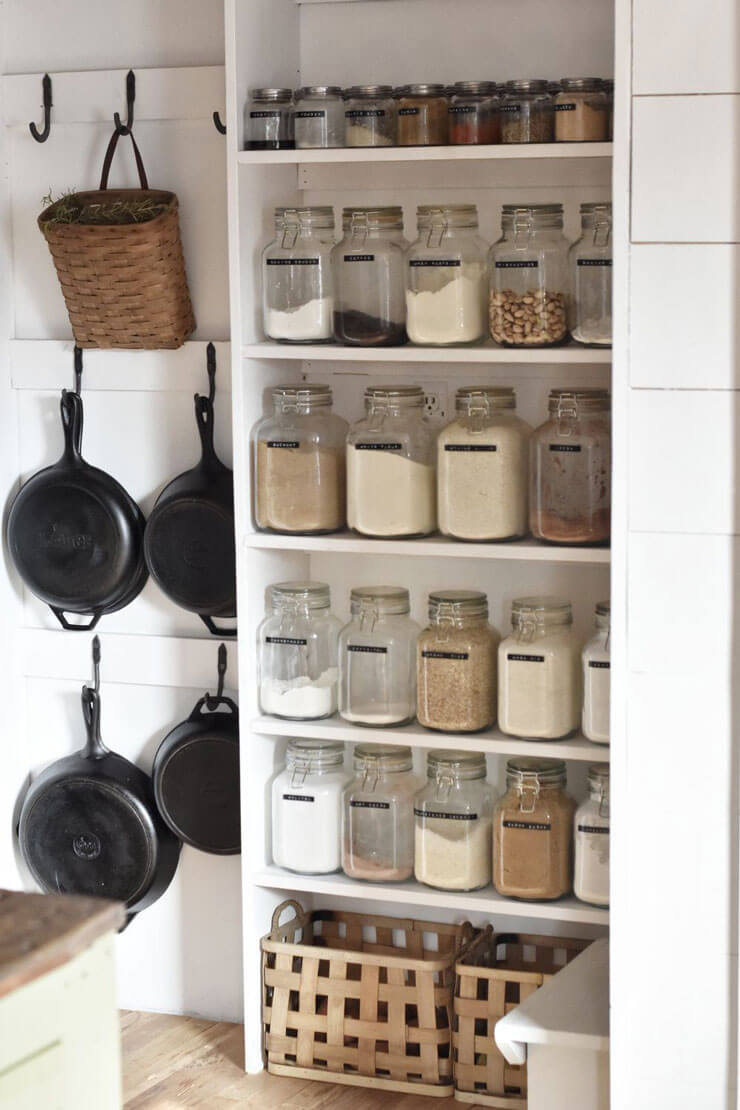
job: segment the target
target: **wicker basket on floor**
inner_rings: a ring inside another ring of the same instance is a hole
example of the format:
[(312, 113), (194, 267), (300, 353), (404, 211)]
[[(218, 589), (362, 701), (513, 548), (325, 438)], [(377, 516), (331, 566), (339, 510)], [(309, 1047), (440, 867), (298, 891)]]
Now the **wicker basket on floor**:
[(523, 1002), (544, 983), (586, 948), (590, 941), (525, 934), (495, 933), (489, 926), (457, 960), (453, 1026), (453, 1048), (456, 1101), (504, 1110), (527, 1110), (527, 1085), (526, 1066), (509, 1065), (495, 1044), (494, 1029), (497, 1021)]
[[(298, 902), (286, 901), (275, 910), (270, 934), (262, 940), (263, 1016), (264, 1044), (268, 1071), (274, 1074), (437, 1096), (450, 1096), (453, 1091), (451, 1032), (455, 960), (474, 934), (470, 925), (449, 925), (335, 911), (305, 912)], [(295, 915), (283, 925), (279, 921), (288, 907)]]

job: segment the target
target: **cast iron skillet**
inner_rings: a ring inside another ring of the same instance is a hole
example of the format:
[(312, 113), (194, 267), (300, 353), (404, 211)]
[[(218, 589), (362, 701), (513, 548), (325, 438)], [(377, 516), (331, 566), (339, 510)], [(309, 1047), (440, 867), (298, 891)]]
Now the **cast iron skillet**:
[(181, 845), (161, 820), (155, 805), (150, 777), (125, 758), (106, 749), (100, 737), (99, 644), (97, 636), (93, 642), (95, 685), (82, 688), (82, 707), (88, 739), (83, 750), (53, 763), (31, 782), (21, 807), (18, 836), (21, 853), (32, 875), (45, 892), (63, 892), (105, 897), (124, 902), (130, 917), (152, 904), (167, 888), (175, 873)]
[[(84, 632), (95, 627), (102, 615), (125, 607), (142, 591), (148, 575), (143, 555), (144, 517), (135, 502), (115, 479), (82, 459), (83, 403), (79, 394), (63, 390), (60, 405), (65, 447), (60, 461), (29, 478), (13, 501), (7, 523), (7, 544), (15, 566), (28, 589), (47, 604), (65, 629)], [(92, 616), (87, 624), (68, 623), (64, 612)]]
[(173, 479), (160, 494), (147, 523), (144, 539), (144, 553), (149, 572), (165, 594), (180, 607), (198, 614), (213, 635), (236, 636), (236, 629), (217, 628), (213, 617), (234, 617), (236, 613), (236, 566), (233, 494), (233, 473), (217, 457), (214, 444), (215, 348), (208, 344), (208, 369), (211, 386), (210, 397), (195, 395), (195, 415), (202, 446), (202, 458), (197, 466)]
[[(240, 808), (238, 708), (232, 700), (222, 695), (226, 668), (226, 647), (220, 644), (218, 665), (219, 683), (217, 696), (213, 697), (207, 694), (199, 700), (188, 719), (175, 727), (162, 741), (154, 758), (153, 775), (155, 798), (162, 818), (179, 839), (205, 852), (223, 855), (240, 853)], [(215, 712), (221, 706), (225, 706), (228, 712)]]

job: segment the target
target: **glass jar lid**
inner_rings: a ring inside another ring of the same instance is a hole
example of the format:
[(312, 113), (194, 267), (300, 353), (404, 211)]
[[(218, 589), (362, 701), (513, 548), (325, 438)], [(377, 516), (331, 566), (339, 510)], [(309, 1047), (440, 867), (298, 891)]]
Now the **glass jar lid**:
[(503, 204), (502, 209), (502, 227), (505, 231), (510, 229), (523, 230), (529, 227), (544, 229), (548, 228), (557, 229), (563, 229), (563, 204)]
[(511, 623), (514, 629), (521, 629), (529, 625), (568, 625), (572, 623), (572, 606), (570, 601), (565, 600), (550, 596), (516, 598), (512, 603)]
[(344, 94), (346, 99), (385, 99), (393, 97), (393, 87), (390, 85), (357, 85), (347, 88)]
[(366, 773), (374, 771), (378, 774), (403, 772), (411, 770), (413, 765), (412, 754), (410, 747), (402, 746), (367, 744), (358, 744), (354, 751), (354, 767), (356, 771)]
[(353, 587), (350, 595), (351, 611), (353, 615), (368, 609), (375, 610), (378, 614), (391, 615), (408, 614), (410, 610), (410, 597), (408, 589), (402, 587), (382, 586)]
[(577, 417), (580, 412), (589, 411), (608, 411), (610, 407), (610, 394), (607, 389), (599, 388), (555, 388), (550, 391), (548, 402), (548, 410), (550, 414), (556, 415), (561, 418), (568, 416)]
[(598, 790), (605, 792), (609, 790), (610, 774), (610, 766), (606, 763), (600, 763), (598, 764), (590, 765), (588, 769), (588, 784), (591, 789)]
[(286, 753), (286, 764), (289, 769), (296, 768), (310, 772), (343, 765), (344, 759), (344, 743), (329, 740), (295, 739), (289, 741)]
[(515, 390), (511, 387), (484, 386), (469, 386), (457, 388), (455, 402), (456, 410), (463, 412), (484, 412), (506, 410), (512, 410), (516, 408), (516, 399)]
[(424, 401), (424, 392), (421, 386), (403, 386), (390, 385), (386, 386), (370, 386), (365, 389), (365, 407), (370, 410), (381, 408), (393, 409), (402, 408), (414, 408), (423, 407)]
[(564, 78), (560, 79), (560, 85), (563, 92), (594, 91), (603, 91), (603, 83), (601, 78), (588, 77), (590, 78)]
[(567, 774), (565, 760), (559, 759), (528, 757), (515, 757), (506, 761), (506, 785), (522, 791), (526, 789), (537, 789), (541, 786), (561, 786), (566, 784)]
[(285, 410), (298, 409), (306, 409), (317, 407), (331, 406), (333, 399), (332, 390), (330, 386), (323, 384), (303, 383), (299, 385), (281, 385), (273, 387), (271, 393), (274, 404)]
[(435, 623), (445, 618), (456, 620), (460, 620), (470, 617), (488, 616), (488, 603), (486, 594), (480, 591), (459, 589), (432, 591), (428, 598), (428, 607), (429, 619)]
[(399, 206), (352, 206), (343, 208), (342, 218), (344, 231), (377, 230), (403, 230), (403, 209)]
[(256, 101), (265, 102), (288, 102), (292, 99), (293, 93), (293, 89), (287, 88), (255, 87), (250, 92), (250, 98)]
[(297, 230), (304, 228), (329, 228), (333, 230), (335, 225), (334, 211), (331, 206), (309, 206), (305, 207), (277, 207), (274, 213), (275, 227), (278, 231), (293, 227)]
[(582, 228), (586, 229), (604, 225), (609, 229), (611, 228), (612, 218), (612, 204), (609, 202), (587, 202), (581, 204), (580, 211)]
[(458, 81), (450, 89), (451, 94), (457, 96), (476, 96), (480, 95), (489, 96), (494, 94), (497, 89), (495, 82), (489, 81)]
[(602, 629), (610, 629), (610, 601), (603, 601), (596, 604), (595, 609), (595, 623), (597, 628)]
[(306, 581), (286, 581), (269, 586), (267, 590), (268, 605), (274, 610), (297, 608), (303, 608), (311, 610), (326, 609), (330, 607), (330, 586), (326, 583)]
[(506, 90), (515, 93), (523, 92), (540, 93), (547, 94), (549, 90), (549, 81), (545, 79), (515, 79), (506, 81), (505, 86)]
[(402, 95), (414, 97), (433, 97), (444, 96), (446, 93), (446, 86), (441, 83), (411, 83), (400, 87), (399, 92)]
[(417, 207), (417, 225), (420, 230), (435, 225), (446, 225), (456, 227), (478, 227), (478, 215), (477, 206), (472, 204), (452, 204), (448, 205), (421, 205)]
[(449, 750), (429, 751), (427, 757), (427, 775), (431, 780), (446, 776), (462, 780), (485, 779), (487, 772), (485, 755), (481, 753)]
[(296, 92), (296, 99), (319, 98), (342, 97), (342, 87), (330, 85), (328, 86), (306, 86), (299, 88)]

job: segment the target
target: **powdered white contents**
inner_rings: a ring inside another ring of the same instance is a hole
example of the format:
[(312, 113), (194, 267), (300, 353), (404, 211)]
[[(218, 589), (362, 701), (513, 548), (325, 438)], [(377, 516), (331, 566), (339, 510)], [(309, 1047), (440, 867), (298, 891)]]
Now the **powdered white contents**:
[(340, 714), (347, 721), (371, 727), (382, 727), (407, 721), (413, 717), (413, 709), (407, 704), (400, 704), (396, 706), (390, 706), (388, 712), (384, 713), (373, 712), (369, 708), (367, 712), (353, 712), (346, 710)]
[(609, 651), (603, 647), (604, 637), (596, 635), (584, 648), (583, 655), (584, 700), (583, 704), (582, 727), (585, 737), (594, 742), (608, 744), (610, 740), (610, 658)]
[(286, 769), (274, 780), (272, 789), (273, 857), (277, 865), (301, 873), (327, 873), (338, 870), (341, 865), (341, 823), (344, 789), (350, 779), (341, 767), (325, 773), (308, 775), (303, 782), (301, 773)]
[(391, 137), (383, 134), (378, 130), (357, 124), (347, 124), (345, 130), (345, 145), (348, 147), (358, 147), (389, 146), (393, 145), (393, 141)]
[[(451, 271), (455, 276), (435, 291), (406, 292), (407, 322), (407, 333), (412, 343), (427, 345), (440, 345), (473, 342), (483, 337), (487, 328), (486, 302), (488, 293), (485, 268), (478, 264), (464, 264), (459, 268)], [(436, 275), (448, 272), (441, 268), (432, 272)]]
[(333, 667), (326, 670), (314, 682), (305, 675), (290, 681), (267, 678), (262, 681), (260, 689), (260, 703), (263, 713), (294, 719), (311, 719), (327, 717), (336, 712), (338, 669)]
[(417, 881), (445, 890), (472, 890), (488, 885), (492, 878), (492, 822), (490, 818), (481, 818), (475, 821), (463, 821), (421, 818), (417, 816), (415, 831), (415, 876)]
[(265, 321), (265, 331), (268, 337), (275, 339), (300, 340), (308, 341), (331, 338), (333, 330), (334, 301), (332, 297), (314, 299), (293, 310), (283, 311), (267, 309)]
[(580, 655), (577, 644), (570, 628), (550, 629), (528, 642), (513, 635), (502, 641), (499, 647), (499, 683), (498, 718), (501, 729), (509, 734), (526, 738), (556, 739), (566, 736), (578, 727), (581, 707)]
[(363, 449), (351, 444), (347, 451), (347, 489), (349, 526), (357, 531), (370, 536), (403, 536), (428, 534), (436, 529), (436, 491), (435, 468), (409, 459), (397, 452), (373, 449)]
[(456, 420), (441, 432), (438, 439), (438, 505), (439, 527), (444, 534), (467, 540), (501, 540), (523, 535), (528, 531), (528, 468), (529, 428), (515, 417), (511, 422), (486, 426), (476, 431), (471, 430), (469, 421)]
[[(574, 893), (580, 900), (597, 905), (605, 906), (609, 904), (609, 866), (610, 852), (609, 819), (599, 815), (599, 802), (589, 799), (580, 806), (575, 815), (575, 852)], [(597, 829), (607, 830), (602, 832), (592, 831)]]

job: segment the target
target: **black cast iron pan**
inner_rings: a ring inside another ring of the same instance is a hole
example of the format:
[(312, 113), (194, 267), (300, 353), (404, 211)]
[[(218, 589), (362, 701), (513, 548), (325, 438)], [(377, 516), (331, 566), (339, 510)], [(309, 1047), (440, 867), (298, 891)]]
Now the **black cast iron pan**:
[[(84, 632), (94, 628), (103, 614), (119, 610), (131, 602), (144, 587), (148, 574), (143, 554), (144, 515), (123, 487), (109, 474), (88, 464), (82, 457), (83, 403), (79, 394), (63, 390), (60, 405), (65, 447), (59, 462), (36, 473), (23, 486), (12, 503), (7, 522), (7, 544), (14, 563), (27, 588), (47, 604), (65, 629)], [(92, 617), (86, 624), (68, 623), (65, 612)]]

